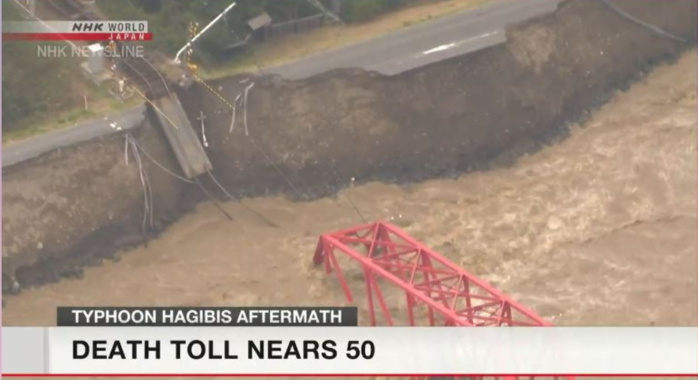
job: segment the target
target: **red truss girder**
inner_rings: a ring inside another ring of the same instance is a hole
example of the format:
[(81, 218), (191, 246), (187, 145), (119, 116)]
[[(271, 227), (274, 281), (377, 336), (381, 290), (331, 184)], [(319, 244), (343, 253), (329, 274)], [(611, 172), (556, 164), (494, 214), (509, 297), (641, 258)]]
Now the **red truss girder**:
[(364, 271), (371, 323), (375, 326), (374, 295), (388, 323), (392, 325), (393, 321), (378, 285), (378, 277), (404, 290), (407, 300), (409, 324), (415, 325), (413, 310), (420, 302), (428, 307), (430, 325), (435, 325), (434, 314), (441, 315), (446, 325), (474, 326), (546, 326), (546, 321), (488, 284), (417, 241), (398, 228), (388, 223), (379, 222), (321, 235), (314, 257), (315, 264), (324, 263), (328, 274), (334, 269), (349, 301), (354, 300), (337, 262), (334, 252), (339, 251), (359, 262)]
[[(403, 290), (406, 298), (408, 323), (415, 326), (415, 309), (419, 306), (426, 306), (429, 324), (435, 326), (438, 318), (442, 319), (440, 324), (455, 326), (550, 326), (548, 322), (490, 285), (419, 242), (397, 227), (386, 222), (376, 222), (322, 235), (319, 240), (313, 259), (315, 264), (323, 264), (327, 273), (335, 272), (349, 302), (353, 302), (352, 293), (340, 267), (335, 253), (339, 251), (361, 265), (363, 272), (370, 320), (372, 325), (376, 325), (376, 302), (387, 324), (393, 325), (394, 321), (379, 285), (386, 282)], [(507, 380), (516, 379), (507, 376)]]

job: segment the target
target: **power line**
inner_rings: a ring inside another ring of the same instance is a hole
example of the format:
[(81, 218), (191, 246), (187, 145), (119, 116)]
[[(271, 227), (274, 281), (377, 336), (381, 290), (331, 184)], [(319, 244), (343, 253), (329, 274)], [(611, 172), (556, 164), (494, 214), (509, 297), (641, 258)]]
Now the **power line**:
[[(261, 147), (253, 138), (249, 136), (249, 131), (245, 127), (247, 137), (252, 145), (274, 169), (279, 176), (286, 182), (299, 199), (303, 199), (304, 192), (299, 189), (293, 182), (281, 169), (266, 153)], [(212, 93), (227, 106), (233, 110), (235, 110), (235, 106), (222, 95), (205, 83), (203, 79), (194, 74), (194, 78), (204, 85), (204, 87)], [(343, 195), (363, 222), (367, 221), (360, 211), (358, 207), (348, 195)], [(246, 114), (246, 110), (248, 90), (252, 88), (253, 84), (246, 86), (245, 96), (243, 100), (244, 107), (243, 114)], [(341, 182), (338, 177), (334, 169), (330, 164), (330, 168), (337, 182)], [(221, 188), (227, 193), (225, 189)]]
[(204, 193), (214, 204), (228, 219), (233, 220), (234, 220), (231, 215), (227, 212), (225, 210), (219, 203), (205, 188), (200, 182), (197, 177), (194, 180), (195, 182)]
[[(155, 160), (150, 154), (137, 143), (135, 139), (131, 138), (130, 140), (135, 146), (139, 148), (139, 150), (157, 166), (162, 170), (168, 174), (184, 182), (192, 184), (195, 182), (183, 177), (178, 175), (172, 171), (168, 169)], [(127, 140), (129, 137), (127, 134)]]
[[(367, 223), (366, 219), (360, 211), (358, 207), (353, 201), (347, 194), (342, 194), (347, 200), (358, 215), (362, 221), (362, 222)], [(341, 181), (332, 164), (333, 163), (329, 163), (331, 173), (332, 173), (337, 183), (341, 183)], [(352, 184), (353, 182), (353, 177), (352, 179)]]
[(226, 196), (233, 201), (238, 203), (244, 208), (259, 218), (267, 224), (274, 228), (278, 228), (279, 226), (261, 214), (242, 202), (242, 201), (237, 199), (224, 188), (213, 175), (210, 171), (207, 172), (216, 185), (223, 191)]
[(154, 110), (163, 116), (175, 129), (179, 129), (179, 128), (158, 106), (149, 99), (148, 100), (147, 96), (137, 89), (135, 85), (131, 87), (133, 88), (133, 90), (147, 102), (154, 108)]
[(616, 13), (622, 17), (657, 34), (676, 41), (683, 42), (687, 42), (687, 40), (681, 37), (675, 35), (667, 31), (656, 26), (643, 21), (633, 16), (608, 0), (599, 0), (604, 4)]
[(254, 140), (255, 139), (250, 138), (251, 143), (265, 159), (275, 170), (279, 176), (281, 176), (296, 194), (301, 199), (303, 194), (293, 183), (281, 170), (278, 166), (261, 148)]
[(144, 210), (142, 228), (144, 234), (146, 231), (146, 225), (149, 220), (151, 229), (153, 226), (153, 216), (154, 210), (153, 203), (152, 188), (148, 174), (144, 167), (137, 147), (134, 143), (133, 139), (127, 134), (126, 137), (126, 148), (125, 157), (128, 158), (128, 147), (130, 142), (133, 152), (133, 153), (139, 173), (139, 177), (143, 188), (144, 198)]
[[(127, 135), (126, 138), (133, 145), (137, 155), (138, 150), (144, 153), (155, 165), (168, 174), (184, 182), (191, 184), (196, 184), (203, 192), (228, 219), (233, 220), (232, 216), (223, 209), (223, 208), (207, 190), (203, 186), (195, 177), (194, 181), (190, 180), (178, 175), (166, 168), (158, 162), (139, 145), (134, 138)], [(151, 219), (151, 225), (152, 223), (152, 211), (150, 215)], [(137, 158), (138, 162), (140, 160), (138, 156)], [(148, 209), (146, 205), (146, 213)], [(152, 192), (151, 195), (152, 198)]]

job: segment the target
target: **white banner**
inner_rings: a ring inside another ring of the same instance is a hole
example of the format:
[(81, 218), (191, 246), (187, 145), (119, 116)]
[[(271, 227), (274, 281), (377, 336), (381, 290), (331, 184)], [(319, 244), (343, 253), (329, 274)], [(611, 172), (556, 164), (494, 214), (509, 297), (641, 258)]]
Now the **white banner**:
[(174, 375), (207, 374), (404, 375), (457, 374), (502, 375), (530, 374), (541, 375), (589, 374), (618, 375), (687, 375), (698, 374), (698, 328), (605, 328), (525, 327), (521, 328), (415, 327), (177, 327), (87, 327), (19, 328), (3, 327), (3, 374), (170, 374)]
[(105, 33), (148, 33), (148, 21), (8, 21), (2, 23), (2, 33)]

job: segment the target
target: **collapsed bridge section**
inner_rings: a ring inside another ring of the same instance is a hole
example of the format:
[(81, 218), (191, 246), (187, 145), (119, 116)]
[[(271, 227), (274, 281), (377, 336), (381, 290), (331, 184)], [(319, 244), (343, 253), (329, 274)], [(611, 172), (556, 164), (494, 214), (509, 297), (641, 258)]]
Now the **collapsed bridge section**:
[(353, 301), (352, 293), (340, 268), (335, 253), (341, 252), (361, 264), (364, 274), (371, 324), (376, 325), (375, 302), (377, 302), (387, 323), (392, 326), (394, 322), (379, 286), (380, 278), (405, 291), (409, 324), (416, 325), (414, 310), (419, 306), (426, 306), (429, 325), (474, 326), (546, 326), (550, 324), (530, 310), (516, 302), (493, 287), (422, 244), (395, 226), (384, 222), (378, 222), (321, 235), (314, 257), (315, 264), (323, 264), (328, 274), (334, 271), (349, 301)]
[(125, 57), (117, 61), (124, 72), (130, 76), (139, 85), (145, 93), (143, 95), (153, 109), (157, 122), (161, 127), (167, 140), (171, 147), (185, 177), (191, 179), (208, 172), (213, 168), (209, 158), (190, 121), (176, 93), (170, 91), (167, 81), (154, 64), (144, 57)]
[[(395, 325), (395, 317), (391, 312), (381, 288), (382, 284), (389, 284), (403, 291), (406, 298), (408, 324), (413, 326), (422, 320), (416, 316), (416, 311), (425, 309), (428, 325), (484, 327), (505, 326), (550, 326), (550, 324), (532, 311), (421, 243), (394, 225), (383, 222), (376, 222), (322, 235), (317, 245), (313, 260), (316, 265), (323, 264), (328, 275), (334, 271), (349, 302), (353, 302), (353, 296), (339, 263), (338, 252), (360, 264), (364, 276), (365, 288), (371, 325), (377, 325), (376, 303), (387, 325)], [(507, 380), (516, 379), (507, 376)]]

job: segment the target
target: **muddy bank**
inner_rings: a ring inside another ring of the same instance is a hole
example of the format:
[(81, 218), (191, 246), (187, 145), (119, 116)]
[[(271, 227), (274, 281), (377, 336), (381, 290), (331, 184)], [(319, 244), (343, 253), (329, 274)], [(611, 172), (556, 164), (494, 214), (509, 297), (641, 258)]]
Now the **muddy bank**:
[[(304, 81), (291, 82), (272, 77), (256, 77), (247, 104), (248, 137), (244, 128), (242, 105), (238, 105), (236, 127), (230, 134), (231, 111), (204, 89), (198, 86), (180, 94), (194, 125), (200, 110), (205, 111), (210, 154), (218, 179), (236, 196), (264, 195), (282, 192), (293, 198), (311, 198), (331, 194), (355, 176), (358, 182), (374, 179), (405, 182), (446, 175), (453, 175), (510, 160), (565, 132), (566, 125), (603, 103), (615, 90), (622, 89), (658, 63), (674, 58), (686, 47), (621, 19), (598, 2), (580, 0), (563, 4), (558, 12), (509, 30), (509, 43), (391, 78), (352, 70), (324, 74)], [(3, 206), (3, 290), (16, 278), (21, 286), (41, 284), (68, 275), (80, 275), (79, 266), (113, 256), (119, 246), (136, 244), (147, 237), (142, 234), (143, 194), (137, 165), (124, 163), (124, 137), (113, 137), (54, 153), (4, 172)], [(186, 211), (194, 201), (203, 199), (196, 189), (164, 173), (147, 160), (143, 160), (153, 188), (155, 213), (153, 230), (159, 230)], [(646, 1), (617, 2), (635, 16), (680, 35), (695, 39), (696, 2), (685, 0), (658, 2)], [(137, 139), (159, 163), (171, 169), (177, 165), (156, 128), (139, 129)], [(238, 77), (212, 83), (231, 101), (251, 82), (241, 83)]]
[[(201, 110), (208, 116), (207, 131), (212, 161), (220, 178), (241, 197), (280, 190), (302, 199), (328, 195), (354, 177), (359, 181), (375, 180), (408, 182), (486, 168), (493, 163), (507, 163), (518, 155), (532, 150), (564, 133), (568, 122), (577, 120), (607, 100), (614, 90), (625, 88), (658, 62), (674, 58), (681, 48), (678, 44), (626, 21), (596, 1), (574, 1), (562, 5), (557, 14), (532, 21), (510, 30), (507, 44), (446, 61), (395, 77), (385, 78), (377, 74), (351, 70), (339, 70), (301, 81), (286, 81), (273, 77), (263, 77), (242, 83), (237, 77), (211, 83), (231, 102), (253, 81), (247, 104), (247, 132), (242, 117), (238, 117), (235, 130), (230, 134), (231, 111), (205, 88), (199, 87), (182, 96), (190, 115), (198, 115)], [(661, 4), (646, 1), (629, 3), (627, 9), (637, 16), (680, 35), (695, 33), (695, 2), (679, 1)], [(277, 174), (279, 170), (287, 174), (294, 186)], [(241, 100), (237, 108), (245, 108)]]
[[(80, 276), (82, 266), (99, 265), (104, 258), (114, 258), (118, 248), (138, 245), (156, 234), (192, 206), (194, 202), (188, 202), (181, 185), (160, 170), (146, 158), (141, 159), (154, 193), (152, 206), (157, 216), (153, 221), (146, 220), (147, 229), (143, 229), (144, 197), (138, 166), (132, 154), (125, 161), (125, 139), (123, 135), (113, 135), (66, 149), (62, 149), (3, 171), (3, 291), (17, 292), (18, 284), (25, 286), (56, 281), (63, 277)], [(147, 124), (131, 133), (145, 149), (165, 167), (176, 168), (176, 162), (160, 131)]]
[[(696, 77), (697, 54), (694, 49), (674, 64), (660, 66), (626, 92), (617, 94), (582, 125), (573, 125), (568, 139), (521, 159), (508, 168), (472, 173), (453, 179), (440, 178), (404, 186), (373, 182), (341, 191), (336, 197), (296, 203), (280, 196), (248, 198), (245, 204), (277, 222), (279, 229), (259, 224), (255, 217), (233, 201), (222, 204), (237, 220), (224, 219), (211, 201), (198, 205), (196, 211), (181, 218), (146, 247), (122, 256), (120, 261), (85, 270), (83, 279), (69, 279), (8, 297), (2, 320), (6, 326), (54, 325), (56, 305), (153, 306), (222, 306), (345, 305), (347, 301), (336, 276), (327, 274), (310, 260), (320, 234), (360, 223), (351, 203), (369, 220), (391, 220), (422, 242), (558, 326), (694, 326), (698, 320), (698, 281), (696, 225), (697, 138)], [(353, 304), (360, 308), (360, 324), (369, 324), (364, 275), (359, 265), (339, 254), (339, 264), (355, 296)], [(402, 289), (386, 284), (380, 288), (396, 324), (407, 324), (406, 302)]]

